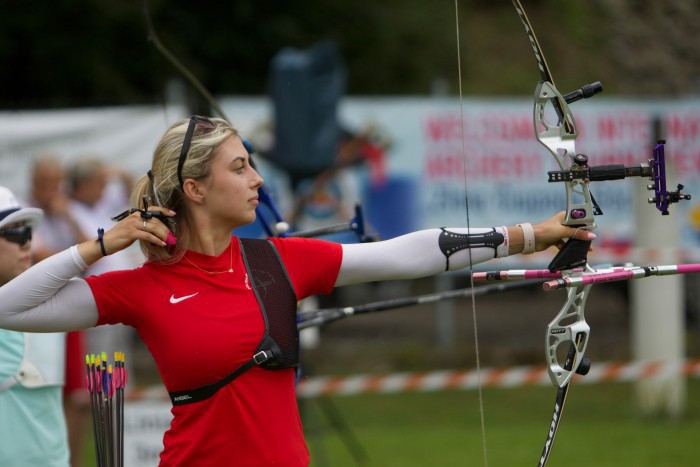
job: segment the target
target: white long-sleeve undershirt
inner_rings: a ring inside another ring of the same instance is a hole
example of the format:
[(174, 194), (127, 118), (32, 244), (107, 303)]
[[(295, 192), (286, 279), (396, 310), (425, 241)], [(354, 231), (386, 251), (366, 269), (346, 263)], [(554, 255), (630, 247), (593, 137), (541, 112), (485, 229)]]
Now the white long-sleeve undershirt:
[[(335, 286), (339, 286), (374, 281), (398, 279), (411, 279), (429, 276), (445, 271), (446, 259), (439, 246), (440, 229), (428, 229), (415, 232), (380, 242), (343, 245), (343, 260)], [(507, 229), (504, 227), (496, 229), (504, 235), (504, 244), (496, 251), (489, 247), (467, 248), (452, 255), (449, 259), (449, 271), (457, 270), (498, 257), (507, 256), (508, 248)], [(448, 228), (450, 232), (461, 234), (479, 234), (488, 232), (493, 229), (475, 228)]]
[[(0, 328), (26, 332), (61, 332), (93, 327), (98, 321), (99, 315), (94, 297), (86, 281), (76, 277), (88, 267), (78, 253), (76, 245), (35, 265), (16, 278), (0, 288)], [(415, 232), (382, 242), (342, 245), (343, 256), (336, 286), (383, 280), (419, 278), (445, 271), (446, 258), (439, 246), (440, 229), (429, 229)], [(457, 252), (450, 257), (450, 270), (456, 270), (491, 259), (497, 255), (492, 247), (478, 247)], [(492, 229), (477, 229), (451, 228), (450, 231), (457, 233), (482, 233)], [(507, 248), (499, 247), (498, 256), (507, 255)], [(507, 235), (505, 227), (500, 231)]]
[(88, 267), (77, 251), (78, 247), (74, 246), (40, 262), (0, 288), (0, 328), (28, 332), (63, 332), (92, 327), (97, 323), (98, 315), (96, 304), (90, 288), (84, 280), (75, 278)]

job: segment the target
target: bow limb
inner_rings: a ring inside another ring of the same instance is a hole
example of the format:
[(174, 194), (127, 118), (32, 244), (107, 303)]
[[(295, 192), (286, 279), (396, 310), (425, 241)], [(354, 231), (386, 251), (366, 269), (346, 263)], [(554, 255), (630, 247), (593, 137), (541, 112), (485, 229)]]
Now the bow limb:
[[(545, 467), (550, 455), (559, 425), (561, 421), (567, 398), (570, 381), (569, 381), (558, 387), (549, 431), (541, 456), (538, 462), (538, 467)], [(572, 343), (569, 348), (563, 370), (570, 371), (574, 364), (574, 360), (576, 356), (576, 346)]]
[(205, 99), (216, 112), (225, 120), (230, 121), (217, 101), (209, 91), (193, 73), (168, 49), (164, 46), (156, 32), (151, 19), (148, 0), (142, 0), (142, 5), (144, 17), (147, 26), (149, 39), (164, 56), (191, 84)]
[[(163, 55), (187, 80), (222, 118), (230, 123), (231, 122), (216, 99), (202, 83), (161, 41), (155, 29), (151, 18), (148, 0), (142, 0), (142, 9), (148, 32), (148, 38)], [(289, 231), (290, 227), (283, 217), (275, 202), (271, 193), (266, 185), (262, 185), (258, 190), (260, 205), (256, 210), (257, 216), (266, 234), (271, 237), (284, 237), (292, 235)], [(359, 204), (355, 210), (356, 215), (350, 219), (348, 223), (338, 226), (333, 226), (313, 232), (297, 232), (294, 236), (317, 236), (342, 231), (353, 231), (361, 242), (370, 242), (378, 240), (378, 235), (366, 233), (363, 211)], [(248, 140), (242, 140), (243, 144), (250, 156), (254, 155), (254, 149)], [(257, 169), (251, 156), (250, 163), (253, 168)], [(265, 210), (260, 208), (265, 205)]]
[[(144, 17), (148, 31), (148, 38), (163, 55), (187, 80), (222, 118), (230, 123), (231, 122), (216, 99), (195, 75), (166, 47), (162, 43), (153, 25), (151, 18), (148, 0), (142, 0), (142, 7)], [(269, 220), (259, 206), (256, 211), (265, 232), (270, 236), (281, 236), (285, 235), (288, 228), (287, 224), (283, 222), (283, 219), (266, 186), (262, 185), (258, 190), (261, 203), (266, 206), (272, 214), (274, 223)], [(248, 141), (244, 140), (243, 143), (246, 149), (251, 156), (254, 152), (252, 147)], [(255, 167), (251, 158), (251, 166)]]

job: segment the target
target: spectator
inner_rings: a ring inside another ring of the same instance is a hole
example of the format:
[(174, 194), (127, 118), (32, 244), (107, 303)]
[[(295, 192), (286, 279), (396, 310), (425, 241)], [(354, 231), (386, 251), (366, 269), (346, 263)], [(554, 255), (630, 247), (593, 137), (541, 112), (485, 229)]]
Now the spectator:
[[(62, 403), (62, 389), (64, 374), (64, 355), (65, 335), (61, 333), (29, 333), (0, 330), (0, 465), (4, 467), (68, 467), (69, 453), (65, 421)], [(44, 213), (39, 208), (21, 208), (11, 191), (4, 187), (0, 187), (0, 285), (4, 285), (31, 266), (31, 244), (32, 232), (41, 222)]]
[(32, 250), (35, 262), (40, 261), (71, 245), (87, 240), (89, 237), (85, 235), (72, 212), (69, 199), (65, 192), (65, 172), (59, 160), (54, 155), (43, 155), (35, 160), (32, 169), (30, 182), (30, 195), (29, 204), (44, 210), (44, 220), (33, 233)]
[[(65, 192), (65, 170), (55, 155), (45, 154), (35, 160), (32, 169), (30, 181), (30, 197), (29, 204), (44, 211), (44, 221), (33, 231), (32, 252), (36, 263), (74, 244), (87, 240), (75, 218), (70, 207), (69, 199)], [(84, 356), (86, 352), (85, 331), (81, 330), (66, 333), (65, 383), (63, 389), (63, 401), (68, 433), (71, 467), (78, 467), (82, 466), (83, 448), (90, 419), (90, 399), (85, 387), (85, 373)]]

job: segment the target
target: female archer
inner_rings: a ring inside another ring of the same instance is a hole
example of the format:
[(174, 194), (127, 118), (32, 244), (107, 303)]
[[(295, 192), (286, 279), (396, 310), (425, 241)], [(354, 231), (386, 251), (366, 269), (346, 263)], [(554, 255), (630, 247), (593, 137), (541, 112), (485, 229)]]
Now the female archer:
[[(42, 261), (0, 289), (0, 327), (16, 331), (39, 332), (69, 331), (107, 324), (123, 323), (134, 327), (151, 352), (174, 405), (171, 427), (165, 434), (161, 465), (268, 465), (305, 466), (310, 462), (296, 403), (294, 380), (295, 356), (284, 336), (290, 336), (289, 320), (276, 317), (289, 315), (288, 304), (312, 295), (330, 292), (334, 287), (371, 281), (416, 278), (458, 269), (493, 258), (544, 250), (570, 237), (589, 241), (595, 234), (561, 225), (563, 212), (534, 226), (529, 224), (507, 227), (426, 229), (382, 242), (343, 245), (315, 239), (273, 238), (251, 246), (230, 235), (234, 228), (254, 222), (261, 177), (255, 170), (236, 130), (223, 119), (195, 117), (177, 122), (168, 129), (155, 149), (151, 171), (136, 183), (131, 203), (139, 203), (144, 196), (154, 204), (148, 210), (125, 215), (108, 231), (99, 230), (97, 238), (81, 243)], [(138, 240), (148, 260), (141, 267), (79, 279), (75, 277), (101, 258), (126, 248)]]

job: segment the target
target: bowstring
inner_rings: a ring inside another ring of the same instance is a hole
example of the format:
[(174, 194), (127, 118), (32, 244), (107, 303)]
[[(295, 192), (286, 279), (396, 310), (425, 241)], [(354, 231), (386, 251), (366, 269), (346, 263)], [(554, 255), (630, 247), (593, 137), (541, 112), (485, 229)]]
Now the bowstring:
[[(468, 198), (467, 165), (467, 158), (466, 145), (464, 135), (465, 122), (464, 121), (464, 107), (462, 85), (461, 60), (459, 14), (459, 10), (458, 6), (459, 0), (455, 0), (456, 37), (457, 47), (458, 75), (458, 84), (460, 108), (461, 135), (462, 137), (461, 146), (464, 177), (464, 184), (467, 230), (470, 231), (470, 222)], [(475, 356), (477, 387), (481, 434), (482, 440), (482, 454), (485, 467), (488, 465), (487, 445), (486, 440), (485, 417), (482, 380), (480, 358), (475, 294), (471, 294), (472, 310), (473, 332), (475, 346)], [(470, 288), (474, 288), (473, 268), (472, 249), (468, 248), (469, 256)]]

